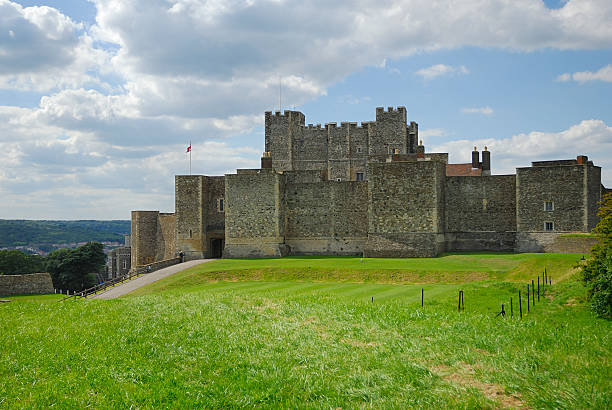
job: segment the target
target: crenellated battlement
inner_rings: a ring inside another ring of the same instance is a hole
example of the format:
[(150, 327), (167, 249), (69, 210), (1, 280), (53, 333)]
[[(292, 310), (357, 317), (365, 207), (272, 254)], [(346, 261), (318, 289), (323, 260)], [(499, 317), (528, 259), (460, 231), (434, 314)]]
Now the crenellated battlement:
[(401, 113), (405, 114), (407, 109), (403, 106), (399, 106), (395, 108), (391, 106), (386, 108), (388, 109), (386, 111), (384, 107), (377, 107), (376, 110), (376, 114), (379, 115), (385, 113)]
[(402, 154), (414, 153), (418, 131), (416, 122), (408, 123), (406, 119), (406, 108), (402, 106), (397, 107), (377, 108), (375, 121), (356, 121), (330, 122), (323, 124), (305, 124), (305, 115), (299, 111), (288, 110), (282, 111), (265, 111), (265, 130), (266, 140), (265, 151), (271, 153), (272, 169), (282, 171), (304, 169), (327, 169), (334, 179), (349, 180), (356, 178), (356, 173), (364, 174), (368, 155), (387, 155), (390, 151)]

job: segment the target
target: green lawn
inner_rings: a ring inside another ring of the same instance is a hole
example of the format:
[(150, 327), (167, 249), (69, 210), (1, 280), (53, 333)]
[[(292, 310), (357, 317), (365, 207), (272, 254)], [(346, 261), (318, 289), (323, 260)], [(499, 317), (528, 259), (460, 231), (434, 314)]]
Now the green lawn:
[[(468, 254), (421, 260), (339, 258), (290, 258), (270, 260), (224, 260), (212, 262), (170, 277), (118, 300), (65, 302), (19, 298), (0, 306), (0, 407), (164, 407), (168, 408), (235, 407), (310, 407), (314, 408), (395, 407), (521, 407), (608, 408), (612, 395), (612, 323), (594, 317), (584, 305), (584, 290), (571, 270), (579, 258), (575, 255), (532, 255)], [(501, 306), (544, 267), (553, 275), (553, 287), (523, 320), (495, 317)], [(457, 313), (458, 289), (465, 290), (465, 312)], [(382, 273), (404, 272), (389, 279)], [(421, 309), (421, 288), (425, 296), (425, 306)], [(462, 276), (470, 282), (457, 283)]]

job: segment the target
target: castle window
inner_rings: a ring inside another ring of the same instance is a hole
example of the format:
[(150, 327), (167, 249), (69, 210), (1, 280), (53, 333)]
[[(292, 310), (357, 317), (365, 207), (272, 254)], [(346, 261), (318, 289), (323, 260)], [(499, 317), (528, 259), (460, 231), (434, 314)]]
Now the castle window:
[(553, 202), (551, 201), (546, 201), (545, 204), (545, 211), (553, 211), (554, 209)]
[(123, 263), (123, 269), (127, 269), (127, 261), (124, 260)]
[(554, 226), (553, 222), (545, 222), (545, 231), (552, 231), (554, 230)]
[(224, 200), (223, 198), (219, 198), (218, 201), (218, 212), (224, 212)]
[(357, 172), (356, 175), (356, 181), (363, 181), (364, 179), (364, 173), (362, 172)]
[(362, 153), (362, 149), (361, 146), (358, 146), (357, 149), (357, 153)]
[(192, 231), (190, 228), (189, 233), (189, 238), (192, 238)]
[(341, 182), (342, 180), (342, 178), (336, 178), (337, 183), (338, 182)]

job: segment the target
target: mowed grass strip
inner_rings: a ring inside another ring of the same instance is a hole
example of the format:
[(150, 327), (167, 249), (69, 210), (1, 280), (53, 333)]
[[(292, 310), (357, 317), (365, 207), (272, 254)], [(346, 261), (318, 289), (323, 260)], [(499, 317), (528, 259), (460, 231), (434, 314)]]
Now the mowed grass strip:
[(394, 258), (324, 257), (292, 257), (269, 259), (222, 259), (197, 266), (179, 273), (134, 292), (133, 296), (170, 289), (177, 287), (186, 292), (191, 285), (196, 289), (205, 282), (218, 281), (245, 281), (252, 280), (275, 281), (298, 281), (335, 282), (408, 284), (449, 283), (457, 284), (475, 281), (494, 280), (521, 282), (536, 278), (546, 268), (554, 280), (561, 280), (574, 272), (573, 268), (577, 265), (582, 255), (572, 254), (525, 254), (493, 253), (467, 253), (445, 255), (435, 258), (404, 259)]
[[(177, 283), (162, 291), (107, 301), (53, 302), (20, 299), (0, 306), (0, 406), (12, 408), (57, 406), (71, 408), (88, 407), (287, 407), (314, 408), (395, 407), (472, 408), (523, 407), (606, 408), (612, 398), (611, 369), (612, 338), (609, 321), (597, 319), (583, 306), (585, 291), (575, 276), (553, 285), (548, 294), (523, 320), (495, 317), (501, 302), (507, 301), (524, 283), (491, 280), (461, 284), (449, 283), (403, 284), (291, 280), (263, 280), (186, 282), (183, 289)], [(466, 312), (457, 313), (457, 290), (465, 290)], [(425, 307), (420, 307), (420, 289), (425, 288)]]

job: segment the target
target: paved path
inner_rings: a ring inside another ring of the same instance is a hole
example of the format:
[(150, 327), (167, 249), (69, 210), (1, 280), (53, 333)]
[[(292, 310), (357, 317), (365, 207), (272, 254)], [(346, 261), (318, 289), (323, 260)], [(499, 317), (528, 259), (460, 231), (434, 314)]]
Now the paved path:
[(202, 259), (189, 261), (161, 269), (148, 274), (144, 274), (140, 277), (136, 278), (117, 286), (110, 288), (104, 292), (89, 296), (87, 299), (111, 299), (119, 297), (131, 292), (141, 287), (157, 281), (194, 266), (214, 260), (215, 259)]

